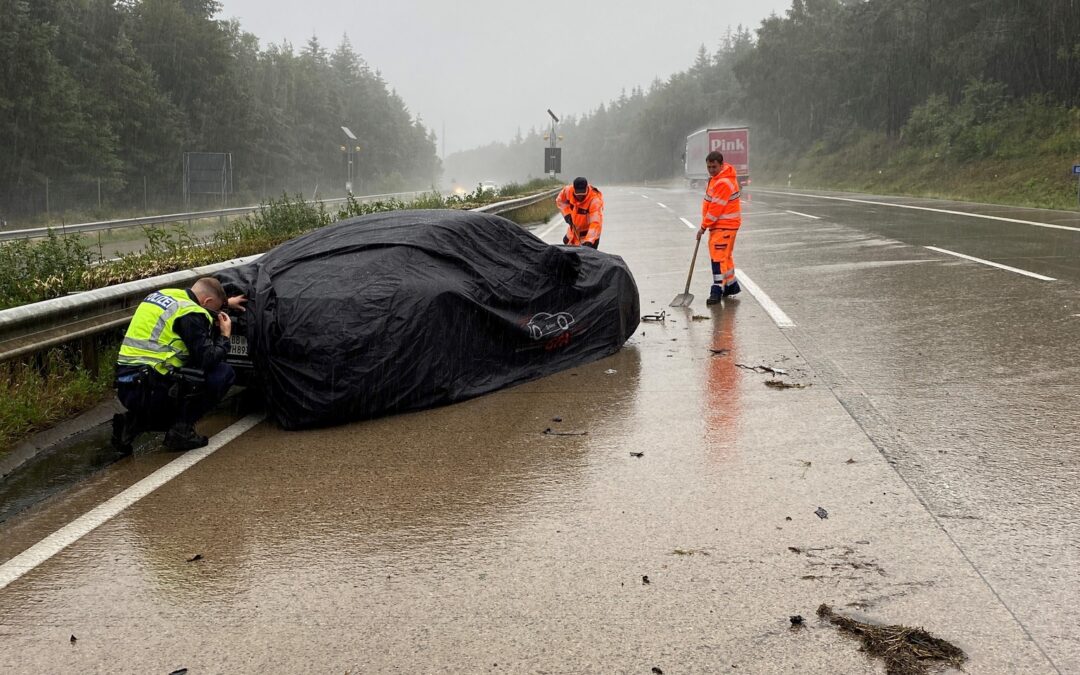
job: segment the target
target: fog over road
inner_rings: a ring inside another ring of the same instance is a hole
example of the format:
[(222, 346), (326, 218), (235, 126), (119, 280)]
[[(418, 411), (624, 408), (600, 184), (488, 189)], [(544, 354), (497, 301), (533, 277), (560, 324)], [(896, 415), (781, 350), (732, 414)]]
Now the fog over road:
[[(286, 433), (262, 422), (54, 556), (20, 570), (0, 593), (1, 672), (223, 672), (666, 672), (881, 672), (855, 642), (812, 616), (821, 602), (875, 621), (920, 625), (968, 651), (968, 673), (1080, 672), (1080, 493), (1080, 343), (1080, 218), (1073, 214), (917, 200), (760, 189), (748, 205), (734, 255), (749, 293), (707, 309), (708, 257), (699, 255), (690, 311), (666, 308), (684, 283), (701, 196), (687, 189), (603, 187), (607, 205), (601, 249), (625, 257), (636, 277), (645, 314), (668, 309), (665, 322), (645, 322), (619, 355), (455, 406), (316, 431)], [(0, 525), (0, 564), (176, 457), (155, 451), (122, 461), (83, 485)], [(807, 387), (775, 390), (759, 365), (788, 372), (778, 379)], [(535, 229), (549, 243), (561, 240), (561, 221)], [(808, 627), (793, 632), (788, 618), (806, 616)], [(548, 427), (583, 435), (545, 436)]]

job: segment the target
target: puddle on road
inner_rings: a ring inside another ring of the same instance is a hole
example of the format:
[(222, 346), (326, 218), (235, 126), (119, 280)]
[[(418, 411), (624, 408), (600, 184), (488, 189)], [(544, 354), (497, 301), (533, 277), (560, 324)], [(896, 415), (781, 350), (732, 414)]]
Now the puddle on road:
[(110, 443), (111, 425), (107, 423), (67, 439), (50, 451), (24, 465), (0, 482), (0, 524), (26, 509), (76, 484), (128, 455), (112, 448)]
[[(27, 509), (71, 488), (132, 454), (118, 451), (111, 446), (111, 421), (68, 438), (24, 465), (0, 481), (0, 525)], [(239, 396), (230, 396), (222, 405), (199, 423), (200, 431), (212, 436), (253, 409), (252, 403)], [(181, 455), (162, 450), (161, 441), (164, 434), (157, 432), (146, 432), (137, 438), (134, 448), (134, 456), (138, 457), (164, 452), (170, 459)]]

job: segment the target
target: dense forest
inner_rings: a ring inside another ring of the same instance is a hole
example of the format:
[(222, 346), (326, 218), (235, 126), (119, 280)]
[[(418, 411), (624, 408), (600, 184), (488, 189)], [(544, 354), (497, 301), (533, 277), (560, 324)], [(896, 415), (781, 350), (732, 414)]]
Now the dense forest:
[[(330, 51), (313, 38), (297, 51), (288, 43), (261, 48), (258, 39), (235, 23), (216, 19), (220, 8), (216, 0), (0, 0), (0, 219), (75, 208), (138, 209), (178, 205), (181, 201), (184, 152), (232, 153), (234, 198), (256, 199), (284, 192), (311, 194), (344, 192), (348, 146), (355, 159), (355, 190), (375, 192), (429, 187), (441, 171), (433, 135), (345, 39)], [(340, 126), (348, 126), (359, 139), (347, 145)]]
[[(759, 170), (769, 165), (765, 157), (804, 157), (860, 147), (869, 155), (919, 149), (921, 155), (957, 162), (1034, 153), (1065, 160), (1080, 159), (1080, 0), (794, 0), (784, 16), (769, 16), (756, 30), (716, 28), (721, 37), (714, 53), (702, 47), (693, 66), (643, 90), (638, 88), (584, 115), (565, 119), (561, 125), (564, 170), (606, 181), (660, 180), (681, 174), (685, 135), (704, 126), (751, 124)], [(447, 173), (469, 175), (486, 167), (512, 175), (542, 172), (543, 129), (512, 140), (447, 157)]]

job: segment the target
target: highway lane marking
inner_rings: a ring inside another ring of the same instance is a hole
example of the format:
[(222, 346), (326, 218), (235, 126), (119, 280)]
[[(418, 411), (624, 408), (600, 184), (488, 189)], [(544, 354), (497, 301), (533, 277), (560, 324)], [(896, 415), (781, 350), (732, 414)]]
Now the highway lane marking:
[(539, 236), (539, 238), (543, 239), (560, 225), (564, 223), (561, 221), (557, 221), (554, 223), (542, 233)]
[(657, 201), (657, 205), (662, 208), (666, 209), (670, 208), (668, 206), (662, 203), (658, 202)]
[(956, 252), (932, 246), (925, 246), (927, 249), (979, 263), (1023, 275), (1043, 281), (1056, 281), (1056, 279), (1035, 273), (986, 260), (970, 256)]
[(796, 323), (755, 283), (740, 269), (736, 269), (735, 273), (737, 278), (741, 285), (745, 287), (770, 316), (779, 328), (791, 328), (796, 327)]
[(765, 193), (801, 197), (832, 200), (882, 206), (926, 211), (953, 215), (970, 217), (1036, 226), (1053, 229), (1057, 229), (1076, 232), (1080, 232), (1080, 227), (1076, 227), (1046, 223), (981, 214), (918, 206), (839, 197), (798, 193), (781, 192), (761, 190)]
[(643, 194), (640, 195), (640, 196), (645, 199), (651, 199), (649, 200), (653, 199), (647, 195)]
[(787, 210), (786, 213), (794, 214), (795, 215), (813, 219), (819, 220), (823, 218), (803, 213), (790, 210)]
[(264, 414), (252, 414), (238, 421), (212, 437), (206, 447), (189, 451), (40, 541), (0, 566), (0, 591), (51, 558), (66, 548), (181, 474), (228, 443), (254, 427), (265, 419)]
[[(789, 328), (796, 327), (796, 324), (753, 280), (740, 269), (736, 269), (735, 275), (739, 281), (767, 312), (779, 328)], [(687, 227), (697, 230), (697, 226), (684, 217), (679, 218)]]

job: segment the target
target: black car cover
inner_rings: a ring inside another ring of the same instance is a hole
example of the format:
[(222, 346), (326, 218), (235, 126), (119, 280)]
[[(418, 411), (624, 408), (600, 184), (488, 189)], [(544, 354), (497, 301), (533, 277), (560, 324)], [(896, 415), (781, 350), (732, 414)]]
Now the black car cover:
[(244, 329), (270, 414), (287, 430), (326, 425), (461, 401), (616, 353), (638, 326), (639, 300), (636, 283), (622, 258), (587, 248), (550, 246), (512, 222), (498, 216), (451, 210), (408, 210), (369, 215), (343, 221), (283, 243), (254, 262), (217, 275), (231, 292), (242, 292), (249, 297)]

